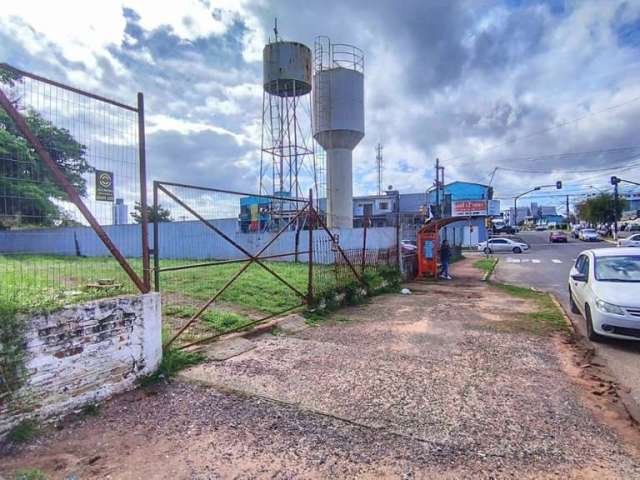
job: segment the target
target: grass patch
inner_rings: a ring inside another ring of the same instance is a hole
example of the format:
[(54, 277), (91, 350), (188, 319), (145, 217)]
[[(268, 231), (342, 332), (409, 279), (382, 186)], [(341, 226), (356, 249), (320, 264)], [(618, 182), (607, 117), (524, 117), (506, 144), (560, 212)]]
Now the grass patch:
[(199, 352), (189, 352), (173, 348), (163, 351), (163, 358), (157, 371), (151, 375), (141, 380), (141, 386), (149, 386), (158, 383), (163, 380), (167, 381), (174, 377), (179, 371), (190, 366), (198, 364), (205, 360), (205, 355)]
[(30, 441), (38, 435), (39, 431), (39, 427), (37, 423), (33, 420), (25, 420), (20, 423), (11, 429), (7, 436), (8, 440), (14, 443), (26, 443)]
[(47, 478), (41, 470), (37, 469), (18, 469), (14, 474), (14, 480), (47, 480)]
[(498, 260), (497, 258), (484, 258), (474, 262), (473, 265), (476, 268), (481, 270), (485, 272), (486, 277), (487, 281), (491, 276), (497, 264)]
[(524, 314), (519, 314), (512, 320), (499, 322), (495, 322), (492, 326), (499, 330), (520, 331), (540, 335), (546, 335), (554, 333), (570, 333), (570, 329), (565, 320), (563, 313), (557, 306), (548, 293), (535, 291), (527, 288), (506, 284), (494, 283), (493, 286), (513, 297), (529, 301), (533, 303), (536, 307), (535, 311)]
[[(233, 330), (251, 322), (250, 318), (234, 312), (208, 309), (199, 317), (204, 323), (216, 332), (222, 333)], [(164, 315), (185, 319), (191, 318), (199, 309), (199, 307), (187, 305), (167, 305), (164, 310)]]
[(98, 416), (100, 412), (100, 406), (94, 402), (83, 407), (82, 412), (81, 412), (83, 416)]

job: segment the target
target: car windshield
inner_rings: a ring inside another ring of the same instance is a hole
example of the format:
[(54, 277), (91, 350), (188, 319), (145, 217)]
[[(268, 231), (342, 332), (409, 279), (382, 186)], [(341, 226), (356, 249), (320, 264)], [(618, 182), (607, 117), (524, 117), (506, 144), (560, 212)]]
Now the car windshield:
[(627, 282), (640, 282), (640, 255), (619, 255), (617, 256), (605, 256), (596, 258), (595, 267), (595, 276), (598, 281)]
[(582, 229), (583, 233), (590, 234), (594, 234), (597, 232), (593, 229)]

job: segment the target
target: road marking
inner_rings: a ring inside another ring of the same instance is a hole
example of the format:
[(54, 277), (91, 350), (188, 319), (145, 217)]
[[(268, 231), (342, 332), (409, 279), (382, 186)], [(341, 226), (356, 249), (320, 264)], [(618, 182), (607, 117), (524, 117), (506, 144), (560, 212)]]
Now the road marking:
[(531, 260), (527, 259), (522, 259), (521, 262), (523, 263), (527, 263)]
[(507, 263), (520, 263), (520, 259), (517, 259), (509, 257), (507, 259)]
[(538, 264), (542, 262), (538, 259), (532, 259), (531, 262), (535, 264)]
[(564, 263), (561, 260), (557, 259), (552, 259), (552, 262), (558, 264)]

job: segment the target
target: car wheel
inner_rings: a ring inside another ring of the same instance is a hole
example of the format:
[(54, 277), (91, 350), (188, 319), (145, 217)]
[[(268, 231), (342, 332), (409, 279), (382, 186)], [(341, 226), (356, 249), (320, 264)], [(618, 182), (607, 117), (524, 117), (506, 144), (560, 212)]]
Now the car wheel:
[(595, 332), (593, 326), (593, 322), (590, 310), (588, 303), (585, 307), (585, 319), (586, 323), (587, 335), (588, 339), (593, 342), (598, 342), (602, 341), (602, 336)]
[(484, 253), (488, 255), (492, 253), (490, 248), (486, 247), (485, 247), (483, 251), (484, 251)]
[(569, 290), (569, 294), (570, 306), (571, 312), (575, 314), (579, 314), (580, 312), (575, 302), (570, 288)]
[(514, 247), (513, 249), (513, 253), (518, 254), (522, 253), (522, 251), (520, 247)]

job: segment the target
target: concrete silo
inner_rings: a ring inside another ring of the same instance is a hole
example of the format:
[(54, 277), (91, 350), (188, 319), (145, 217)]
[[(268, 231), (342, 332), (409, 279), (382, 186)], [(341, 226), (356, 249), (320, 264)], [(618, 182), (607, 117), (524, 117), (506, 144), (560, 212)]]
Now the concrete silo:
[(315, 140), (321, 145), (326, 152), (327, 225), (331, 228), (352, 228), (353, 220), (352, 151), (364, 136), (364, 56), (362, 50), (352, 45), (331, 43), (329, 37), (318, 37), (315, 42), (314, 55), (313, 96), (313, 132)]

